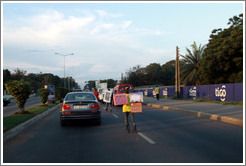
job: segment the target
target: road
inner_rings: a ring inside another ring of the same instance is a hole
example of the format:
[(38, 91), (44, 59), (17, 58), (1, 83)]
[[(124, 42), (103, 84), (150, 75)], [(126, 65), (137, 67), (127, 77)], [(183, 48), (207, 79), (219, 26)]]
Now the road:
[[(17, 105), (15, 100), (13, 99), (12, 98), (11, 103), (10, 102), (7, 106), (3, 107), (3, 116), (7, 116), (19, 111), (19, 109)], [(25, 108), (30, 108), (41, 104), (39, 95), (38, 97), (32, 97), (28, 99), (25, 105)]]
[(175, 112), (161, 110), (144, 106), (143, 113), (134, 114), (138, 130), (138, 134), (130, 133), (125, 133), (123, 126), (124, 120), (121, 111), (121, 107), (113, 107), (113, 113), (102, 111), (102, 124), (98, 126), (92, 123), (87, 122), (79, 123), (73, 123), (68, 126), (62, 127), (59, 122), (59, 110), (56, 110), (42, 120), (37, 122), (10, 141), (3, 145), (3, 163), (243, 163), (243, 128), (241, 127), (209, 120), (197, 118), (191, 115)]

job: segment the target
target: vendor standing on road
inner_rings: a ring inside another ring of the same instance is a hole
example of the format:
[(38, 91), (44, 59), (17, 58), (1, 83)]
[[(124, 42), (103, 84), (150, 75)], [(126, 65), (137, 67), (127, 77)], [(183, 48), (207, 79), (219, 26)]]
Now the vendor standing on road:
[(156, 86), (155, 91), (156, 95), (156, 99), (159, 100), (159, 88), (160, 87)]
[(94, 92), (93, 93), (96, 97), (96, 98), (99, 102), (99, 96), (98, 98), (99, 93), (98, 93), (96, 88), (94, 88)]
[[(106, 104), (106, 111), (109, 111), (109, 109), (112, 113), (112, 109), (111, 105), (113, 100), (113, 95), (112, 97), (113, 93), (109, 93), (112, 95), (110, 96), (109, 97), (110, 101), (109, 102), (105, 102)], [(109, 87), (108, 90), (109, 91), (110, 91)]]
[(131, 111), (130, 94), (129, 96), (129, 87), (125, 87), (125, 92), (127, 96), (128, 104), (124, 104), (122, 108), (122, 111), (124, 115), (125, 125), (125, 127), (126, 133), (130, 133), (130, 129), (128, 117), (130, 117), (131, 122), (133, 129), (133, 133), (137, 133), (136, 126), (133, 113)]

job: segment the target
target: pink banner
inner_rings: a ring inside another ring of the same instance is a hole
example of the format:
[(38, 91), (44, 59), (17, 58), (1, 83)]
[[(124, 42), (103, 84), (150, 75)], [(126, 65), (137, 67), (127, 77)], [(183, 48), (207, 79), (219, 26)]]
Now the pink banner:
[(118, 95), (113, 95), (114, 105), (119, 105), (128, 104), (128, 102), (126, 94), (116, 94)]

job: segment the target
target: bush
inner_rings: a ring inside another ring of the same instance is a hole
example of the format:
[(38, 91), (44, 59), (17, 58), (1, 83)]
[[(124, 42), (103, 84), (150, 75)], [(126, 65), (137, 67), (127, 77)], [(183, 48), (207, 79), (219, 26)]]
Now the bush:
[(59, 87), (55, 89), (55, 99), (61, 102), (64, 98), (65, 98), (66, 94), (70, 92), (70, 90), (62, 87)]
[(49, 90), (44, 88), (43, 89), (39, 89), (40, 99), (43, 104), (46, 104), (48, 100)]
[(18, 107), (19, 107), (21, 113), (25, 113), (24, 106), (31, 93), (31, 86), (29, 82), (13, 80), (8, 82), (5, 85), (8, 92), (11, 95), (16, 99)]

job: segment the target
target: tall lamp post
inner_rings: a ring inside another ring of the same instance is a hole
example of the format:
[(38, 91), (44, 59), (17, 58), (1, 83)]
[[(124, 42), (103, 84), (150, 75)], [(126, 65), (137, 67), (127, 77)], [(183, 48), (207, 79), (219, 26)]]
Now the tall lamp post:
[(73, 53), (67, 54), (54, 53), (56, 54), (64, 57), (64, 86), (66, 89), (66, 85), (65, 74), (65, 57), (68, 56), (75, 55)]

